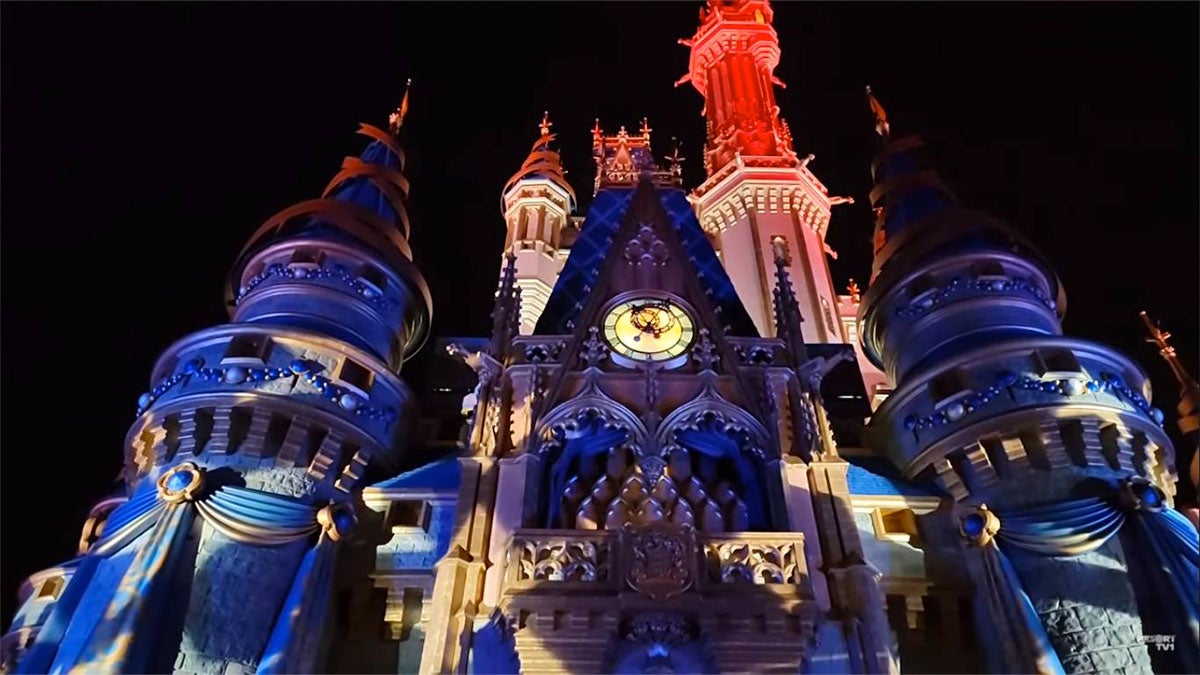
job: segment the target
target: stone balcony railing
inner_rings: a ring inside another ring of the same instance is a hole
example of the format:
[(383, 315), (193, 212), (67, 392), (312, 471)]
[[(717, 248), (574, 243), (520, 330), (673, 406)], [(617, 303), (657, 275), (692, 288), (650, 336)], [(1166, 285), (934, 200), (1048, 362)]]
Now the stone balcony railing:
[(748, 587), (757, 587), (754, 593), (789, 596), (798, 601), (813, 598), (804, 552), (804, 539), (801, 533), (756, 532), (708, 534), (664, 523), (618, 530), (516, 530), (510, 544), (504, 590), (507, 597), (545, 592), (596, 595), (637, 592), (659, 601), (692, 592), (705, 596), (747, 591)]

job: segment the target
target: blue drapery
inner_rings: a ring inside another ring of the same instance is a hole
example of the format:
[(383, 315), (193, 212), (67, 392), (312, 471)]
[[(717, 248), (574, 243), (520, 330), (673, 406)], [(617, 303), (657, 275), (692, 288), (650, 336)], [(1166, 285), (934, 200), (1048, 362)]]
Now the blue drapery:
[[(993, 540), (981, 547), (982, 565), (982, 579), (976, 581), (976, 601), (974, 605), (977, 626), (992, 626), (1000, 633), (985, 641), (984, 648), (989, 651), (1004, 650), (1006, 656), (993, 655), (994, 667), (1011, 667), (1015, 664), (1022, 671), (1051, 674), (1065, 673), (1062, 665), (1028, 596), (1008, 559)], [(1000, 621), (991, 621), (992, 616), (1000, 617)]]
[(98, 620), (87, 640), (82, 653), (70, 672), (146, 672), (146, 661), (153, 644), (158, 615), (167, 599), (167, 591), (179, 559), (178, 551), (187, 537), (195, 512), (184, 503), (166, 505), (145, 543), (124, 575), (118, 588), (103, 614)]
[(117, 507), (109, 516), (104, 525), (104, 535), (89, 549), (88, 554), (108, 556), (126, 546), (157, 522), (164, 504), (159, 498), (158, 491), (153, 482), (147, 481), (125, 503)]
[(1082, 554), (1099, 548), (1120, 529), (1125, 520), (1124, 513), (1102, 498), (1085, 498), (1030, 508), (1001, 514), (1002, 526), (997, 536), (1005, 546), (1011, 546), (1039, 554), (1069, 556)]
[[(72, 656), (58, 669), (76, 672), (145, 672), (154, 645), (156, 627), (160, 624), (182, 548), (197, 514), (216, 530), (239, 542), (252, 545), (278, 545), (305, 539), (320, 529), (316, 507), (294, 498), (233, 486), (219, 486), (197, 494), (193, 500), (167, 501), (155, 483), (147, 479), (129, 500), (113, 511), (105, 525), (105, 534), (86, 554), (34, 644), (18, 664), (18, 672), (46, 672), (55, 661), (62, 639), (99, 563), (129, 546), (140, 535), (146, 536), (115, 591), (88, 634), (77, 657)], [(323, 536), (303, 561), (291, 595), (317, 589), (313, 601), (301, 608), (301, 625), (309, 625), (322, 618), (332, 576), (333, 543)], [(300, 607), (290, 594), (286, 607)]]
[(308, 537), (317, 530), (318, 526), (314, 518), (316, 510), (310, 505), (296, 499), (233, 486), (223, 486), (215, 489), (205, 498), (196, 502), (197, 509), (206, 522), (225, 535), (237, 541), (258, 545), (287, 543)]
[(324, 622), (334, 574), (337, 542), (323, 533), (315, 546), (306, 553), (297, 571), (287, 597), (277, 617), (275, 625), (256, 672), (263, 675), (313, 672), (313, 649), (310, 641), (318, 636)]
[(595, 457), (621, 445), (628, 439), (629, 433), (624, 429), (606, 426), (602, 419), (593, 419), (581, 430), (565, 440), (562, 451), (551, 470), (551, 474), (547, 522), (549, 527), (567, 526), (561, 520), (561, 505), (563, 492), (567, 481), (567, 474), (573, 464), (579, 466)]
[(1156, 512), (1138, 512), (1133, 520), (1137, 525), (1141, 540), (1147, 543), (1153, 554), (1149, 568), (1151, 578), (1150, 585), (1158, 595), (1156, 604), (1159, 611), (1171, 612), (1171, 623), (1176, 629), (1174, 650), (1178, 652), (1183, 664), (1194, 672), (1200, 665), (1200, 535), (1185, 517), (1169, 508)]
[(741, 488), (739, 496), (746, 505), (751, 529), (765, 529), (767, 525), (762, 497), (765, 493), (761, 486), (757, 467), (735, 439), (720, 431), (708, 429), (682, 429), (675, 432), (676, 441), (688, 450), (695, 451), (718, 460), (727, 459), (733, 463)]
[[(1140, 550), (1128, 550), (1126, 554), (1138, 556), (1138, 565), (1130, 567), (1130, 572), (1146, 576), (1144, 587), (1153, 597), (1138, 597), (1138, 604), (1145, 611), (1166, 613), (1168, 621), (1175, 629), (1178, 650), (1183, 663), (1194, 670), (1200, 662), (1200, 534), (1181, 514), (1168, 508), (1152, 508), (1119, 506), (1116, 498), (1093, 497), (1066, 501), (1000, 514), (1001, 527), (996, 536), (1002, 548), (1013, 548), (1044, 556), (1076, 556), (1095, 550), (1124, 528), (1132, 533), (1144, 548)], [(1009, 567), (1002, 551), (997, 550), (1001, 566)], [(1013, 588), (1020, 590), (1019, 581)]]

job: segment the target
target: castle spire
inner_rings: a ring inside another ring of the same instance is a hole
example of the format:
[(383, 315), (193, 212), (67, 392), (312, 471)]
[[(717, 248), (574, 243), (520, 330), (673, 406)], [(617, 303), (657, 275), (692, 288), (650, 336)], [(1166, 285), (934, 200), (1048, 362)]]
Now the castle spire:
[(869, 107), (875, 119), (875, 131), (885, 143), (888, 142), (890, 135), (890, 128), (885, 110), (878, 100), (873, 94), (870, 85), (866, 85), (866, 94)]
[(1138, 313), (1142, 319), (1150, 336), (1147, 341), (1156, 345), (1162, 358), (1166, 361), (1182, 390), (1195, 389), (1199, 386), (1196, 381), (1187, 371), (1179, 360), (1175, 349), (1170, 343), (1171, 333), (1165, 331), (1148, 316), (1147, 312), (1143, 311)]
[(389, 130), (393, 136), (398, 136), (399, 132), (402, 127), (408, 112), (410, 91), (413, 79), (409, 78), (406, 83), (405, 91), (400, 104), (396, 110), (389, 117)]
[(678, 41), (691, 49), (688, 73), (676, 82), (676, 87), (689, 81), (705, 99), (704, 111), (709, 132), (705, 156), (705, 166), (709, 176), (716, 174), (739, 157), (772, 158), (773, 165), (795, 166), (798, 160), (793, 150), (790, 130), (780, 118), (773, 91), (774, 86), (785, 86), (773, 73), (781, 58), (778, 37), (772, 24), (773, 12), (767, 0), (738, 0), (727, 3), (708, 2), (708, 11), (701, 11), (701, 23), (694, 37)]
[(790, 255), (785, 240), (781, 237), (775, 237), (772, 242), (772, 246), (775, 268), (775, 286), (772, 293), (774, 303), (775, 333), (786, 342), (793, 355), (794, 363), (803, 363), (807, 356), (802, 326), (803, 320), (788, 268), (791, 263)]
[(532, 332), (550, 294), (563, 259), (557, 252), (564, 247), (563, 234), (576, 203), (574, 190), (566, 179), (560, 155), (550, 146), (556, 135), (550, 132), (552, 125), (548, 111), (544, 111), (538, 126), (539, 134), (522, 166), (505, 184), (501, 193), (501, 210), (507, 228), (505, 250), (516, 257), (515, 264), (510, 261), (505, 265), (514, 265), (515, 285), (522, 292), (519, 314), (519, 332), (526, 335)]
[(1188, 474), (1194, 488), (1200, 484), (1200, 386), (1179, 360), (1174, 347), (1169, 342), (1171, 334), (1165, 331), (1149, 317), (1145, 311), (1140, 311), (1140, 315), (1150, 335), (1147, 341), (1156, 345), (1162, 358), (1166, 361), (1176, 379), (1180, 389), (1176, 424), (1183, 435), (1188, 438), (1192, 446), (1192, 459), (1188, 470)]

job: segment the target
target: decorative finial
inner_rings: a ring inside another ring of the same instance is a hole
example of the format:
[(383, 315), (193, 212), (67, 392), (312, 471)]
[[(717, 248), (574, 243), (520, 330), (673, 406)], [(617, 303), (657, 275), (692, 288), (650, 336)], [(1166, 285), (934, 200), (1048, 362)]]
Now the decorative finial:
[(550, 127), (554, 124), (549, 120), (548, 111), (544, 111), (543, 117), (541, 122), (539, 125), (540, 132), (543, 137), (550, 135)]
[(407, 81), (404, 95), (401, 102), (396, 111), (389, 116), (389, 129), (393, 136), (398, 135), (403, 124), (408, 111), (409, 103), (409, 96), (411, 89), (412, 80), (410, 77)]
[(594, 145), (600, 145), (602, 140), (603, 132), (598, 118), (596, 118), (592, 130), (593, 139)]
[(681, 142), (675, 137), (671, 137), (672, 147), (671, 153), (665, 157), (669, 165), (669, 169), (673, 175), (677, 176), (681, 175), (682, 171), (681, 164), (687, 159), (680, 154), (681, 146)]
[(648, 123), (648, 117), (643, 117), (641, 123), (640, 132), (643, 137), (648, 141), (649, 141), (651, 129)]
[(1168, 342), (1171, 336), (1170, 332), (1163, 331), (1148, 315), (1144, 310), (1138, 313), (1145, 324), (1150, 335), (1147, 341), (1156, 344), (1164, 356), (1175, 356), (1175, 349)]
[(847, 290), (852, 302), (857, 303), (861, 303), (861, 296), (860, 289), (855, 280), (851, 277), (848, 284)]
[(791, 258), (786, 239), (781, 236), (775, 235), (771, 240), (773, 250), (774, 260), (777, 266), (787, 267), (791, 262)]
[(875, 118), (875, 129), (878, 135), (885, 141), (889, 140), (890, 134), (890, 129), (885, 110), (872, 93), (870, 85), (865, 87), (869, 106)]

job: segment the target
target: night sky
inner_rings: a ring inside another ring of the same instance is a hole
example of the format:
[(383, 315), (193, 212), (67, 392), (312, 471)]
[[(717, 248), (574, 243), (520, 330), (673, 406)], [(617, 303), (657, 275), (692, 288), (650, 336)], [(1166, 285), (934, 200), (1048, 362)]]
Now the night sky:
[[(596, 116), (611, 133), (648, 115), (660, 156), (672, 135), (684, 142), (686, 186), (702, 181), (700, 97), (691, 86), (671, 87), (686, 70), (687, 51), (675, 41), (694, 32), (699, 4), (572, 4), (79, 4), (5, 3), (0, 24), (2, 292), (2, 514), (0, 618), (7, 627), (21, 578), (72, 556), (88, 507), (116, 487), (123, 439), (157, 353), (184, 334), (225, 320), (222, 295), (226, 272), (246, 238), (275, 211), (319, 194), (343, 158), (362, 149), (357, 122), (385, 125), (408, 77), (415, 80), (407, 132), (414, 254), (434, 293), (434, 336), (485, 333), (505, 229), (498, 208), (500, 188), (526, 156), (543, 109), (550, 110), (569, 175), (585, 207), (592, 179), (589, 130)], [(828, 237), (839, 258), (831, 263), (835, 282), (868, 278), (872, 221), (866, 197), (875, 142), (862, 90), (870, 83), (890, 114), (894, 134), (920, 130), (941, 152), (941, 174), (963, 203), (1011, 221), (1054, 261), (1068, 293), (1067, 333), (1112, 344), (1148, 368), (1172, 433), (1177, 386), (1145, 337), (1137, 312), (1146, 308), (1173, 332), (1181, 357), (1195, 373), (1197, 356), (1197, 4), (867, 4), (777, 4), (775, 18), (784, 56), (776, 73), (789, 87), (776, 93), (801, 155), (816, 153), (811, 168), (835, 195), (853, 196), (857, 204), (836, 207)], [(419, 391), (425, 374), (420, 356), (405, 373)]]

